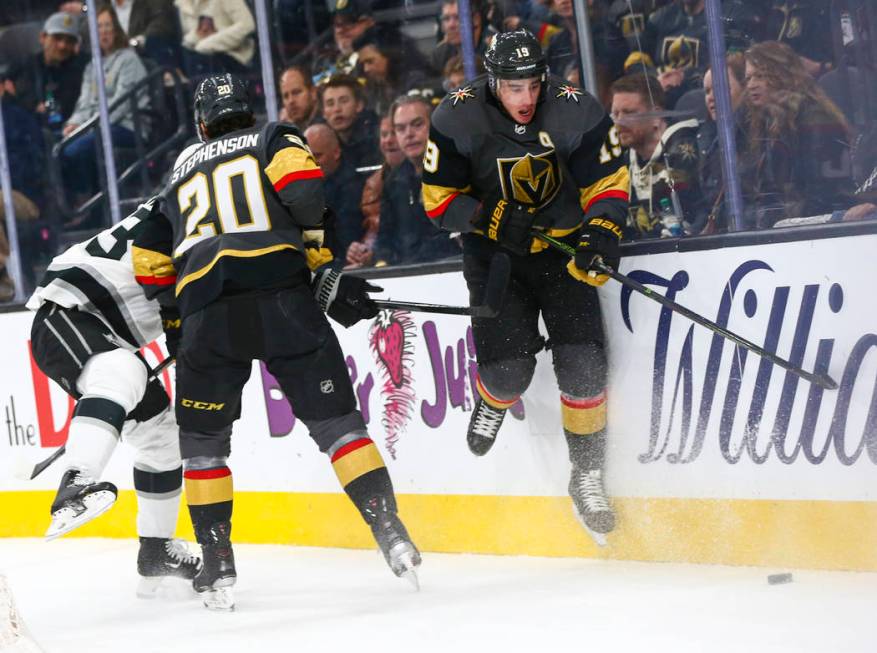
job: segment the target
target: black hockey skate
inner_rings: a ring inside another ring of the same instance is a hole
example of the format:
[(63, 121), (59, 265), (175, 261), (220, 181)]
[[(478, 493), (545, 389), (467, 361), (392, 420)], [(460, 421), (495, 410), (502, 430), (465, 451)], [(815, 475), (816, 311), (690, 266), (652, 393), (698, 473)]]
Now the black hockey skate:
[(165, 578), (173, 577), (192, 581), (201, 568), (202, 564), (200, 558), (189, 550), (185, 543), (179, 540), (164, 538), (140, 537), (140, 546), (137, 563), (138, 572), (141, 577), (137, 590), (137, 596), (144, 598), (153, 598), (159, 586)]
[(389, 566), (395, 575), (406, 579), (419, 591), (419, 582), (416, 569), (421, 563), (421, 555), (409, 536), (405, 527), (396, 513), (388, 508), (386, 497), (374, 497), (368, 501), (363, 512), (367, 522), (371, 528), (374, 537)]
[(506, 413), (508, 409), (497, 409), (489, 405), (482, 397), (478, 396), (471, 416), (467, 434), (467, 441), (470, 451), (477, 456), (483, 456), (492, 448)]
[(583, 469), (573, 465), (569, 486), (569, 492), (572, 499), (575, 513), (579, 521), (599, 546), (605, 546), (606, 542), (605, 535), (613, 531), (615, 527), (615, 514), (606, 494), (602, 479), (602, 471), (598, 469)]
[(193, 586), (196, 592), (202, 594), (204, 605), (210, 610), (230, 611), (234, 609), (234, 602), (232, 588), (236, 581), (236, 574), (233, 550), (230, 539), (231, 524), (227, 521), (214, 523), (207, 531), (198, 534), (198, 540), (201, 544), (203, 561), (200, 569), (193, 579)]
[(79, 470), (71, 469), (66, 471), (62, 477), (58, 492), (51, 507), (51, 523), (45, 535), (46, 540), (52, 540), (67, 533), (107, 511), (116, 500), (118, 492), (116, 486), (108, 482), (99, 482), (92, 478), (81, 475)]

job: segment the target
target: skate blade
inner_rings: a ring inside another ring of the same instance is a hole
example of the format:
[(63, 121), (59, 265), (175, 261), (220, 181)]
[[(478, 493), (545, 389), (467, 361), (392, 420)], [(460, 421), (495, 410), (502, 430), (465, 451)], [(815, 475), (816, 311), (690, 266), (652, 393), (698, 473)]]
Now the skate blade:
[(227, 586), (208, 590), (202, 594), (203, 605), (210, 611), (229, 612), (234, 611), (235, 605), (232, 587)]
[(77, 515), (72, 509), (62, 508), (52, 515), (52, 521), (45, 535), (45, 541), (51, 541), (98, 517), (109, 509), (117, 499), (116, 494), (107, 490), (102, 490), (89, 495), (82, 500), (86, 509)]
[(416, 569), (419, 563), (415, 561), (415, 552), (411, 547), (411, 545), (406, 543), (405, 546), (406, 550), (398, 554), (396, 561), (396, 566), (393, 570), (396, 575), (408, 581), (413, 586), (416, 591), (420, 590), (419, 580)]
[(591, 538), (598, 547), (603, 548), (607, 546), (607, 539), (606, 534), (596, 532), (589, 527), (573, 503), (573, 512), (578, 522)]

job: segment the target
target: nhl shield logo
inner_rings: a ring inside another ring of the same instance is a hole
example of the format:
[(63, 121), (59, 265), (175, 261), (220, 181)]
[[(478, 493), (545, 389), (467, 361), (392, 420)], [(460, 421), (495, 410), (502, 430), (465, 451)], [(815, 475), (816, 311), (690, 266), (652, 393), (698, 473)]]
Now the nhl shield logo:
[(562, 173), (557, 160), (556, 152), (553, 148), (544, 153), (536, 155), (528, 153), (522, 157), (506, 158), (497, 159), (497, 163), (504, 199), (540, 209), (547, 205), (556, 195), (561, 185)]

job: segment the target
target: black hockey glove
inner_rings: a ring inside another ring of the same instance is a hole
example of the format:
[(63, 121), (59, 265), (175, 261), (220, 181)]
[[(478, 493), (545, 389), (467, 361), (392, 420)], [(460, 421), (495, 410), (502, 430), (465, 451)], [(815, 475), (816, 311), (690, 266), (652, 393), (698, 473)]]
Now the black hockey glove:
[(175, 306), (170, 307), (166, 306), (162, 306), (159, 310), (162, 325), (166, 338), (166, 347), (170, 356), (176, 359), (182, 335), (181, 320), (178, 308)]
[(379, 310), (376, 304), (369, 296), (368, 292), (381, 292), (382, 288), (372, 285), (362, 278), (346, 274), (333, 270), (322, 270), (314, 278), (312, 286), (316, 298), (322, 309), (332, 318), (345, 327), (349, 327), (361, 320), (375, 317)]
[(487, 216), (487, 225), (485, 233), (488, 238), (498, 243), (515, 254), (524, 255), (529, 253), (533, 238), (531, 234), (531, 229), (536, 215), (535, 211), (519, 204), (510, 203), (500, 198), (492, 208), (488, 205), (484, 205), (489, 212)]
[(607, 217), (596, 217), (591, 219), (582, 227), (579, 241), (574, 259), (568, 265), (568, 269), (571, 275), (577, 279), (594, 286), (601, 286), (609, 279), (608, 275), (601, 274), (592, 266), (599, 259), (610, 268), (617, 269), (620, 259), (620, 242), (622, 235), (622, 229)]

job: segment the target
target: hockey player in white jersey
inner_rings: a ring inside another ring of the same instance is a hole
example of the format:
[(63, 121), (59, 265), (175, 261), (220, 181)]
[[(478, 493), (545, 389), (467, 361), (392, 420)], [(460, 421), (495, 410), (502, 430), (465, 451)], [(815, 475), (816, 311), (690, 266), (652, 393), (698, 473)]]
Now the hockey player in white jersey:
[(151, 214), (155, 203), (150, 200), (117, 225), (71, 247), (53, 260), (26, 307), (36, 312), (31, 333), (32, 353), (40, 369), (78, 400), (69, 429), (65, 456), (66, 468), (51, 509), (52, 521), (45, 538), (55, 539), (107, 511), (116, 500), (117, 488), (100, 478), (120, 438), (135, 448), (134, 485), (138, 502), (137, 530), (140, 540), (138, 571), (142, 578), (137, 594), (149, 595), (167, 575), (191, 580), (200, 568), (200, 559), (172, 537), (177, 521), (182, 483), (182, 468), (177, 427), (167, 394), (158, 379), (149, 379), (150, 370), (138, 350), (162, 334), (164, 319), (171, 356), (176, 352), (173, 324), (179, 324), (178, 316), (160, 313), (158, 303), (146, 298), (134, 277), (129, 248), (144, 219)]

